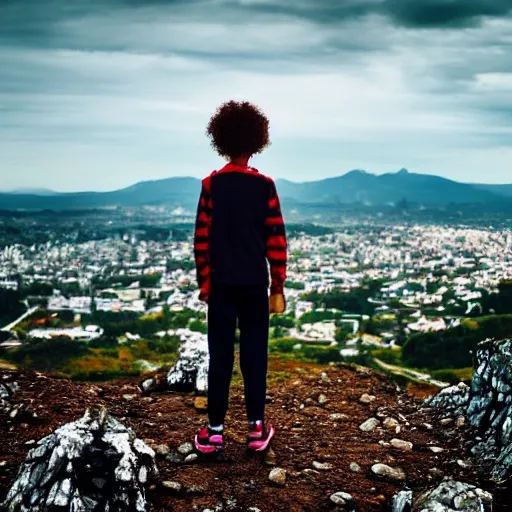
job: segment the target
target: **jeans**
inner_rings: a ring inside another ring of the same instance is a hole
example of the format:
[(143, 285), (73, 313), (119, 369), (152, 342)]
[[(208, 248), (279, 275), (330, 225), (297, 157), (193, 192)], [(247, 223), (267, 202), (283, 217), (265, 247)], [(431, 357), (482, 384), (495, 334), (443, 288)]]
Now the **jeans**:
[(235, 331), (238, 323), (240, 334), (240, 365), (243, 378), (248, 421), (264, 420), (268, 358), (269, 308), (268, 286), (264, 285), (247, 286), (213, 285), (210, 293), (208, 309), (208, 335), (209, 357), (208, 392), (208, 413), (210, 425), (215, 426), (222, 425), (228, 408), (229, 390), (232, 375), (234, 359)]

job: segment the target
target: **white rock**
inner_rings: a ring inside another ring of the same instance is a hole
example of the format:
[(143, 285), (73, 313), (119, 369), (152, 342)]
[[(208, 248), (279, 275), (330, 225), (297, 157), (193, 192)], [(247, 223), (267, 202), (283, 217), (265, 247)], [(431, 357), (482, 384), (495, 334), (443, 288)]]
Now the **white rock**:
[(348, 420), (349, 418), (349, 416), (345, 414), (341, 413), (334, 413), (329, 416), (329, 418), (333, 421), (341, 421)]
[(353, 462), (352, 462), (349, 467), (352, 472), (361, 472), (361, 468), (357, 463)]
[(432, 446), (428, 448), (435, 454), (438, 454), (444, 452), (444, 449), (439, 447)]
[(196, 461), (198, 459), (198, 455), (194, 453), (190, 453), (185, 459), (185, 462), (188, 463), (190, 463)]
[(334, 504), (338, 506), (344, 506), (353, 501), (353, 497), (349, 494), (344, 492), (336, 492), (330, 496), (330, 501)]
[(181, 454), (183, 455), (187, 455), (191, 454), (194, 450), (192, 443), (188, 442), (186, 443), (184, 443), (178, 447), (177, 451)]
[(366, 432), (370, 432), (374, 430), (380, 423), (379, 419), (374, 418), (370, 418), (362, 424), (361, 424), (359, 428), (363, 431)]
[(182, 491), (183, 487), (183, 486), (180, 482), (172, 481), (163, 481), (162, 484), (163, 487), (173, 492), (178, 493)]
[(361, 396), (359, 401), (364, 404), (369, 404), (373, 403), (376, 399), (376, 397), (365, 393)]
[(412, 451), (413, 449), (413, 443), (406, 441), (398, 439), (392, 439), (390, 443), (393, 448), (405, 451)]
[(376, 475), (384, 479), (389, 480), (395, 482), (402, 482), (406, 480), (406, 475), (402, 468), (393, 468), (384, 464), (379, 463), (372, 466), (371, 471)]
[(272, 469), (269, 475), (269, 480), (274, 483), (278, 485), (283, 486), (286, 484), (286, 478), (287, 474), (285, 469), (280, 468), (276, 468)]
[(312, 465), (314, 469), (323, 471), (332, 470), (334, 466), (332, 464), (328, 463), (321, 463), (317, 461), (313, 461)]

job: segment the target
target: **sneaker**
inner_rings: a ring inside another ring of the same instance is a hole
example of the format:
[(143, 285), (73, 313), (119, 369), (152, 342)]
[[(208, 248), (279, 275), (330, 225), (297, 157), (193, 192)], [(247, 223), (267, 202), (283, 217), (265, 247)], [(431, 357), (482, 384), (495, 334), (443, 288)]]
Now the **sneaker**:
[(259, 452), (261, 451), (265, 451), (268, 447), (275, 434), (275, 429), (270, 425), (266, 425), (261, 422), (257, 422), (251, 429), (248, 435), (247, 444), (248, 449)]
[(205, 426), (200, 431), (195, 437), (194, 440), (195, 447), (197, 451), (203, 454), (211, 454), (223, 451), (224, 447), (224, 441), (223, 434), (212, 430)]

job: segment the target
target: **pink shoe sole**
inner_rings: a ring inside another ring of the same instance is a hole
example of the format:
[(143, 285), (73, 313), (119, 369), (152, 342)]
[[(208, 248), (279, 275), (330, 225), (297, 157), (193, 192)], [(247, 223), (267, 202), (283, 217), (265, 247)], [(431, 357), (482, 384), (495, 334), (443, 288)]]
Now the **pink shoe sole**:
[(267, 438), (264, 440), (255, 440), (248, 443), (248, 449), (258, 452), (264, 451), (267, 449), (275, 434), (275, 429), (271, 426), (269, 426), (269, 432)]
[(198, 436), (196, 435), (194, 439), (194, 441), (195, 447), (197, 451), (203, 454), (212, 454), (214, 453), (223, 451), (223, 446), (219, 446), (205, 445), (200, 444), (198, 440)]

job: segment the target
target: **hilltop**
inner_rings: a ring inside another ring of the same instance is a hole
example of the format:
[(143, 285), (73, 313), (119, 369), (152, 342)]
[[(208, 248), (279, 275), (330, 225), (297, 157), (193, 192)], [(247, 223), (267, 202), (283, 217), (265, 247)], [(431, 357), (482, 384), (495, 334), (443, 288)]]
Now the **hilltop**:
[[(510, 192), (511, 185), (477, 185), (461, 183), (438, 176), (414, 173), (402, 168), (399, 172), (377, 175), (361, 170), (353, 170), (341, 176), (320, 180), (299, 183), (281, 179), (276, 181), (284, 206), (289, 209), (310, 205), (322, 205), (331, 209), (341, 204), (359, 204), (369, 206), (408, 205), (444, 207), (451, 204), (464, 205), (476, 204), (492, 211), (509, 211), (512, 207)], [(58, 193), (50, 191), (19, 190), (14, 193), (0, 193), (0, 203), (5, 210), (67, 210), (158, 205), (180, 206), (190, 210), (195, 209), (200, 188), (200, 180), (192, 177), (174, 177), (165, 179), (140, 182), (123, 189), (107, 192)]]
[[(443, 476), (476, 484), (492, 492), (499, 502), (499, 491), (467, 461), (466, 440), (472, 436), (471, 428), (464, 426), (445, 425), (439, 413), (421, 409), (420, 398), (428, 394), (428, 390), (415, 397), (400, 390), (383, 375), (355, 366), (322, 367), (306, 363), (286, 363), (272, 358), (268, 402), (268, 414), (278, 430), (273, 453), (265, 459), (247, 457), (244, 451), (245, 419), (241, 382), (235, 378), (227, 423), (229, 427), (227, 434), (229, 462), (224, 464), (183, 464), (174, 454), (181, 443), (188, 441), (205, 420), (204, 412), (194, 410), (194, 395), (185, 393), (154, 393), (146, 397), (140, 393), (137, 381), (127, 380), (98, 384), (78, 383), (34, 373), (6, 374), (15, 376), (20, 388), (13, 398), (11, 414), (0, 422), (0, 436), (4, 441), (0, 447), (0, 503), (32, 444), (65, 423), (78, 419), (88, 406), (105, 405), (111, 414), (131, 428), (149, 445), (168, 445), (170, 456), (158, 458), (159, 477), (149, 487), (147, 498), (154, 511), (217, 510), (220, 503), (224, 510), (248, 510), (253, 506), (263, 512), (308, 511), (315, 512), (333, 509), (328, 497), (339, 491), (350, 493), (362, 512), (390, 510), (391, 499), (403, 484), (380, 480), (371, 473), (371, 466), (378, 462), (402, 469), (412, 490), (422, 489), (442, 481)], [(286, 487), (276, 487), (269, 483), (268, 474), (274, 465), (287, 470)], [(371, 417), (394, 419), (390, 429), (379, 424), (373, 431), (363, 432), (359, 427)], [(414, 444), (408, 452), (388, 444), (394, 437)], [(184, 490), (174, 495), (162, 485), (165, 481), (181, 483)], [(440, 448), (434, 454), (432, 447)]]

